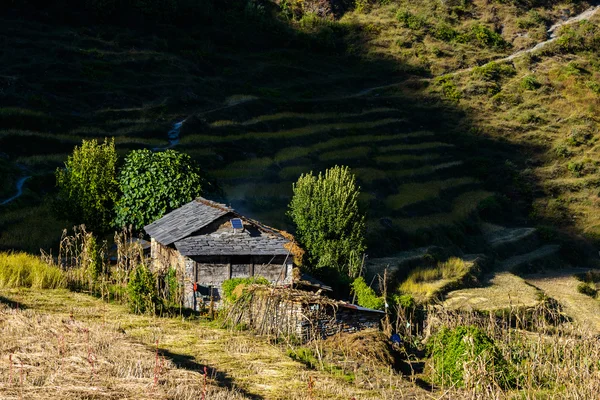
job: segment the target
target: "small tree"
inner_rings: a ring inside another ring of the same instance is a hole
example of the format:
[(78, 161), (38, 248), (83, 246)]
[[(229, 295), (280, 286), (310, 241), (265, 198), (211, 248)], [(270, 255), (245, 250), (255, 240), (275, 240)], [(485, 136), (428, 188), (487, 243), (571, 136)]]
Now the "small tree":
[(137, 230), (161, 217), (166, 213), (192, 200), (201, 193), (201, 178), (199, 169), (188, 155), (172, 150), (154, 153), (145, 149), (129, 152), (119, 176), (119, 185), (122, 195), (116, 205), (116, 212), (115, 225), (120, 227), (130, 224)]
[(293, 197), (290, 203), (288, 214), (295, 223), (297, 237), (308, 253), (308, 260), (311, 265), (317, 268), (328, 267), (334, 267), (340, 272), (350, 275), (355, 275), (356, 268), (349, 269), (349, 265), (356, 265), (358, 255), (362, 254), (366, 249), (364, 237), (365, 229), (365, 218), (358, 205), (359, 186), (357, 187), (355, 178), (348, 167), (335, 166), (316, 176), (311, 173), (301, 175), (297, 182), (293, 186)]
[(65, 164), (65, 168), (56, 170), (56, 180), (59, 191), (58, 198), (59, 212), (64, 216), (78, 223), (83, 223), (93, 231), (106, 231), (112, 223), (114, 205), (118, 192), (118, 187), (116, 179), (116, 172), (117, 156), (114, 144), (114, 139), (110, 140), (105, 139), (104, 143), (100, 144), (95, 140), (83, 140), (81, 147), (75, 147), (73, 154), (69, 156)]

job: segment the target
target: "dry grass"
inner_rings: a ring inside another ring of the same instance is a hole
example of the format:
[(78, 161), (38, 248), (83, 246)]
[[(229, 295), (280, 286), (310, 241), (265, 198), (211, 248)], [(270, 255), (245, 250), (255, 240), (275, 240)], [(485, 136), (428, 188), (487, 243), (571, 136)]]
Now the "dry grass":
[(454, 285), (461, 281), (467, 274), (471, 273), (476, 264), (472, 261), (465, 261), (459, 258), (453, 257), (446, 261), (437, 263), (435, 267), (420, 267), (412, 270), (405, 281), (399, 286), (399, 291), (404, 294), (411, 294), (418, 302), (428, 302), (434, 298), (449, 285)]
[(448, 309), (478, 310), (483, 311), (510, 309), (512, 307), (533, 307), (540, 303), (540, 291), (536, 288), (528, 284), (521, 278), (509, 272), (498, 272), (489, 277), (485, 278), (483, 287), (464, 289), (450, 292), (443, 304)]
[[(504, 359), (508, 361), (514, 381), (514, 387), (502, 389), (491, 365), (480, 357), (462, 363), (465, 385), (464, 389), (445, 388), (447, 398), (493, 399), (515, 398), (534, 399), (595, 399), (600, 390), (600, 342), (594, 334), (581, 327), (567, 326), (563, 327), (555, 322), (556, 310), (548, 308), (542, 304), (527, 316), (519, 316), (519, 312), (513, 309), (502, 317), (485, 317), (475, 313), (457, 313), (438, 308), (430, 310), (428, 324), (436, 330), (442, 327), (477, 326), (484, 330), (494, 341)], [(524, 331), (525, 327), (533, 327), (535, 333)], [(430, 372), (441, 366), (429, 364)]]
[[(141, 399), (198, 399), (203, 392), (203, 377), (200, 373), (177, 368), (173, 362), (152, 350), (150, 346), (134, 343), (112, 325), (79, 321), (76, 317), (54, 316), (32, 310), (16, 310), (0, 303), (0, 331), (2, 335), (0, 346), (0, 396), (4, 399), (46, 399), (50, 398), (71, 399), (91, 398), (120, 399), (132, 398)], [(207, 399), (246, 399), (241, 393), (218, 387), (213, 379), (209, 379)]]
[[(220, 329), (218, 325), (200, 320), (186, 320), (179, 318), (161, 318), (128, 314), (125, 307), (106, 303), (88, 296), (62, 290), (56, 291), (0, 291), (1, 296), (19, 302), (22, 308), (28, 307), (27, 315), (36, 317), (22, 319), (31, 324), (31, 328), (20, 325), (13, 329), (0, 322), (0, 329), (10, 329), (15, 339), (28, 329), (48, 336), (46, 341), (34, 341), (31, 353), (36, 355), (48, 371), (60, 361), (53, 332), (59, 335), (65, 332), (63, 326), (70, 326), (70, 314), (75, 319), (75, 326), (90, 329), (90, 339), (94, 353), (97, 358), (97, 382), (94, 387), (99, 387), (102, 382), (113, 382), (118, 394), (110, 398), (144, 398), (153, 385), (154, 350), (157, 339), (161, 350), (165, 352), (167, 369), (158, 384), (159, 398), (188, 398), (183, 394), (178, 397), (169, 394), (172, 386), (186, 394), (195, 390), (195, 400), (202, 397), (194, 383), (202, 384), (201, 374), (196, 371), (207, 365), (218, 372), (210, 384), (214, 386), (228, 381), (244, 395), (276, 400), (283, 399), (308, 400), (307, 384), (310, 376), (315, 381), (313, 399), (398, 399), (404, 393), (416, 398), (425, 398), (424, 393), (398, 375), (388, 373), (384, 384), (377, 388), (370, 386), (367, 380), (362, 388), (324, 371), (307, 369), (303, 364), (291, 360), (279, 345), (272, 345), (265, 339), (244, 331), (231, 331)], [(87, 348), (79, 343), (71, 355), (79, 357), (79, 376), (86, 384), (90, 382), (91, 368), (87, 362)], [(13, 340), (0, 357), (3, 368), (7, 368), (8, 354), (15, 345)], [(134, 390), (140, 390), (140, 396), (128, 394), (126, 385), (135, 381)], [(168, 358), (190, 370), (173, 369)], [(120, 375), (111, 378), (103, 375), (107, 371), (121, 371)], [(127, 352), (125, 348), (136, 342), (144, 346), (134, 347), (137, 351)], [(129, 371), (137, 365), (141, 359), (137, 378)], [(45, 318), (49, 321), (38, 330), (37, 323)], [(122, 367), (109, 365), (122, 360)], [(65, 391), (60, 384), (52, 390)], [(232, 399), (244, 397), (232, 394)], [(3, 386), (0, 392), (2, 398), (5, 390)], [(224, 390), (216, 387), (214, 393)], [(42, 360), (46, 356), (50, 356), (48, 361)], [(3, 371), (1, 377), (7, 376)]]

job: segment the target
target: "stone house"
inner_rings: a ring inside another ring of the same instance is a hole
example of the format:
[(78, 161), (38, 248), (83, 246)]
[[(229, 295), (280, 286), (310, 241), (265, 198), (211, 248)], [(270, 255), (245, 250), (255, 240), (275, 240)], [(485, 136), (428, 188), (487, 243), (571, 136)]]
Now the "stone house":
[(176, 267), (183, 287), (183, 306), (197, 310), (201, 302), (210, 299), (218, 304), (222, 296), (222, 284), (226, 279), (262, 276), (275, 285), (290, 285), (292, 281), (293, 255), (291, 253), (292, 241), (281, 232), (238, 214), (228, 206), (199, 197), (143, 228), (151, 238), (151, 255), (153, 270), (165, 272), (170, 267)]

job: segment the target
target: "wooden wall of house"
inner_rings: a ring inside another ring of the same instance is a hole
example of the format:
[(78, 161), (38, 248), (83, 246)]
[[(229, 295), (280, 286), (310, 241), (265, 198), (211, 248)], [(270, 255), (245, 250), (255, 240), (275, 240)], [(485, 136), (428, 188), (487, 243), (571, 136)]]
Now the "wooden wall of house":
[[(201, 285), (213, 287), (213, 300), (218, 303), (222, 300), (222, 284), (225, 280), (233, 278), (244, 278), (254, 276), (264, 277), (272, 283), (282, 285), (291, 283), (293, 263), (291, 257), (279, 256), (197, 256), (190, 258), (186, 258), (186, 275), (192, 282), (196, 282)], [(194, 300), (194, 294), (192, 290), (184, 290), (186, 298), (184, 305), (191, 308), (198, 308), (199, 299)]]

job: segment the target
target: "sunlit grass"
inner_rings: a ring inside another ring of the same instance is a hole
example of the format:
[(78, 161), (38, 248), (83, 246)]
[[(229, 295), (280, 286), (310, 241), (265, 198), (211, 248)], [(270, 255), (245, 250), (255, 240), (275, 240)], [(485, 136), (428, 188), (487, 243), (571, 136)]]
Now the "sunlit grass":
[(430, 267), (420, 267), (411, 271), (406, 279), (399, 287), (399, 291), (404, 294), (410, 294), (420, 301), (426, 301), (430, 299), (447, 285), (461, 279), (470, 272), (474, 264), (471, 262), (466, 262), (459, 258), (453, 257), (444, 262), (438, 262), (437, 265)]
[(309, 147), (301, 147), (295, 146), (297, 147), (289, 147), (281, 150), (275, 154), (274, 159), (277, 163), (282, 162), (289, 161), (294, 159), (303, 157), (309, 155), (313, 150)]
[(40, 258), (24, 253), (12, 253), (0, 252), (0, 288), (12, 288), (25, 287), (37, 289), (54, 289), (66, 287), (66, 279), (62, 272), (58, 267), (52, 266), (42, 262)]

